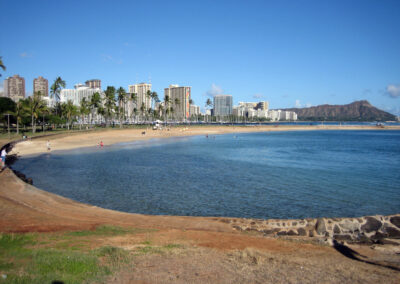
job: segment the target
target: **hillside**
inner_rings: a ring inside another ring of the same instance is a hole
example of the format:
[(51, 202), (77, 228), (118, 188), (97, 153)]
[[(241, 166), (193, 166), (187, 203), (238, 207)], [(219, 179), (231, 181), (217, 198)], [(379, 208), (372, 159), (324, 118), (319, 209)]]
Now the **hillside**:
[(395, 116), (387, 112), (381, 110), (373, 106), (366, 100), (361, 100), (345, 105), (330, 105), (326, 104), (307, 108), (295, 108), (283, 109), (289, 111), (293, 111), (297, 113), (299, 120), (318, 120), (341, 121), (391, 121), (396, 120)]

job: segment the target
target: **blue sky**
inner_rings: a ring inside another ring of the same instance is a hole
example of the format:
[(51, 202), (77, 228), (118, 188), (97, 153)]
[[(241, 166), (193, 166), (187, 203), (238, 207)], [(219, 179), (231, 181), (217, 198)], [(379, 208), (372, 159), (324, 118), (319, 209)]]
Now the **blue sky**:
[(281, 108), (325, 104), (346, 104), (356, 100), (366, 99), (376, 106), (400, 116), (400, 1), (375, 0), (317, 1), (300, 0), (296, 1), (173, 1), (60, 1), (22, 1), (0, 0), (0, 54), (8, 70), (1, 72), (3, 78), (17, 74), (25, 78), (27, 91), (32, 92), (32, 80), (40, 75), (48, 79), (51, 84), (58, 75), (66, 80), (68, 89), (75, 84), (93, 78), (101, 79), (103, 88), (109, 85), (126, 87), (130, 84), (151, 80), (154, 89), (162, 99), (164, 88), (171, 84), (188, 85), (192, 87), (192, 97), (197, 105), (204, 106), (206, 99), (215, 94), (232, 94), (235, 102), (269, 100), (271, 108)]

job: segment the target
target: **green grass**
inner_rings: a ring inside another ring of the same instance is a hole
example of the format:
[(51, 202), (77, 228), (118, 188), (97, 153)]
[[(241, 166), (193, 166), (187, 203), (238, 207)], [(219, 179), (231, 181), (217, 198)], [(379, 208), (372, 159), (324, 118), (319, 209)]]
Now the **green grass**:
[(155, 232), (157, 230), (151, 229), (127, 228), (126, 228), (115, 226), (103, 225), (105, 226), (99, 226), (94, 230), (77, 231), (73, 232), (66, 233), (66, 236), (80, 237), (93, 236), (110, 236), (128, 234), (135, 234), (151, 232)]

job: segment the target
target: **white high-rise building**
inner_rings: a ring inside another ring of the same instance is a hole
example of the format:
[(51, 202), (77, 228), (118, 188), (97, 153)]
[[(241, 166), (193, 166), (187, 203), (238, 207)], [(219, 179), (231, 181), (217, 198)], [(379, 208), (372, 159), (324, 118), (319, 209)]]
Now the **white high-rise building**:
[(232, 115), (233, 111), (233, 99), (231, 95), (217, 95), (215, 96), (214, 97), (214, 103), (213, 107), (214, 111), (214, 116), (227, 116)]
[(185, 86), (174, 85), (170, 85), (169, 87), (164, 89), (164, 97), (169, 96), (171, 103), (172, 108), (173, 107), (174, 111), (173, 115), (176, 119), (180, 120), (184, 120), (189, 119), (190, 115), (190, 107), (191, 91), (191, 87)]
[[(128, 117), (132, 117), (135, 107), (139, 113), (142, 106), (142, 104), (143, 104), (146, 111), (150, 108), (151, 108), (151, 97), (147, 96), (147, 91), (151, 91), (152, 85), (151, 83), (141, 83), (139, 84), (129, 85), (128, 88), (128, 96), (126, 112)], [(137, 98), (136, 103), (133, 102), (130, 98), (131, 94), (132, 94), (135, 93)]]
[(104, 97), (104, 94), (101, 89), (97, 88), (91, 88), (83, 84), (76, 84), (73, 89), (62, 89), (60, 93), (60, 101), (61, 103), (65, 103), (69, 100), (71, 100), (75, 106), (80, 106), (82, 99), (85, 98), (89, 103), (94, 93), (98, 92), (101, 96), (102, 97)]

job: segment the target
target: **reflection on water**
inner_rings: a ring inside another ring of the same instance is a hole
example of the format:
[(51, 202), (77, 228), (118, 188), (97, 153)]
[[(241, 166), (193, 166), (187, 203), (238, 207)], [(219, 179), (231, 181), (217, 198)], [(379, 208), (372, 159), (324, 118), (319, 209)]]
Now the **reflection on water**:
[(88, 148), (42, 155), (37, 157), (20, 159), (13, 167), (34, 179), (34, 186), (83, 202), (107, 208), (135, 213), (204, 216), (227, 216), (261, 218), (295, 218), (329, 216), (354, 216), (399, 213), (400, 204), (400, 131), (301, 131), (297, 132), (278, 132), (189, 137), (123, 143), (103, 148)]

